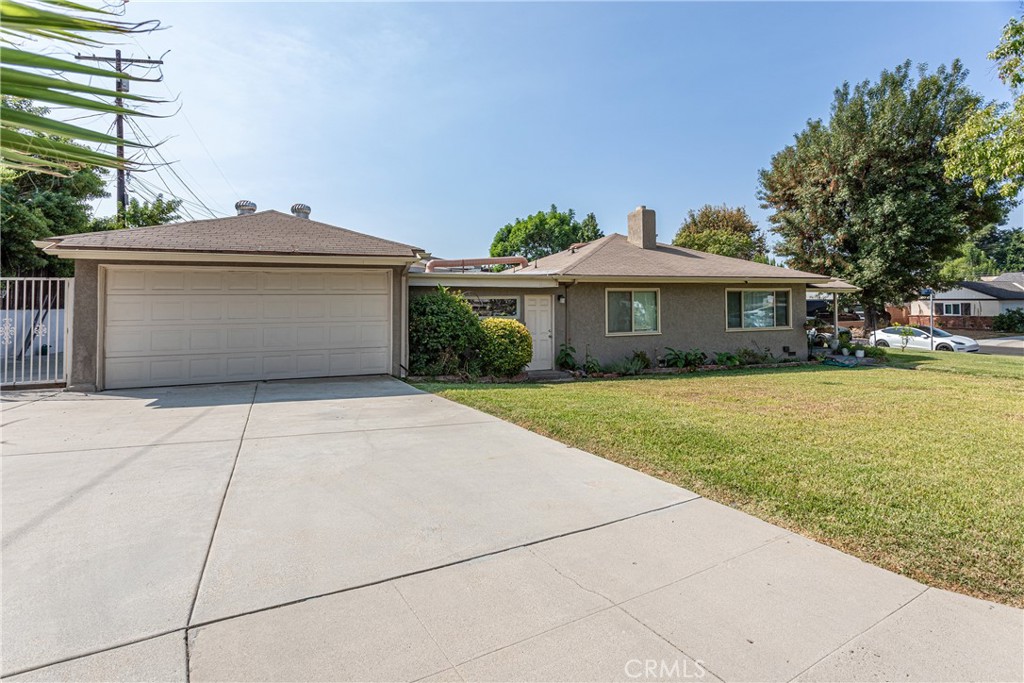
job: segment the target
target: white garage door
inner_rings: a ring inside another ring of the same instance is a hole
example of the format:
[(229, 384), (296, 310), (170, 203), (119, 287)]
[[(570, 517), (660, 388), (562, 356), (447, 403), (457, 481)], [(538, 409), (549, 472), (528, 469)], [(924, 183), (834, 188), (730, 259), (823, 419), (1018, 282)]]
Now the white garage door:
[(250, 380), (389, 373), (391, 360), (390, 271), (384, 270), (236, 269), (207, 268), (186, 269), (109, 267), (106, 271), (104, 358), (105, 389)]

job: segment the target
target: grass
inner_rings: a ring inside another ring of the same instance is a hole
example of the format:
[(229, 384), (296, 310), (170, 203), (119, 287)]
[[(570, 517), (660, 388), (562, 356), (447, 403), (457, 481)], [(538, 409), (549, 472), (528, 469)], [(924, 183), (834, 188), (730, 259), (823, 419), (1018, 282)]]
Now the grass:
[(892, 367), (837, 369), (814, 366), (553, 384), (499, 385), (420, 385), (427, 390), (509, 420), (547, 436), (648, 473), (930, 585), (1024, 607), (1024, 363), (1022, 358), (894, 351)]

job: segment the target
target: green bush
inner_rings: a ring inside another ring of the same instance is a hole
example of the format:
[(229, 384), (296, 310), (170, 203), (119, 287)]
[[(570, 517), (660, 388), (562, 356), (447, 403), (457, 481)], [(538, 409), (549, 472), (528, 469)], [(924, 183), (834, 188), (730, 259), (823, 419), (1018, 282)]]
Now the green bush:
[(527, 327), (517, 320), (505, 318), (487, 318), (480, 322), (484, 334), (480, 354), (481, 368), (483, 372), (503, 377), (511, 377), (517, 375), (528, 365), (532, 358), (532, 340)]
[(665, 358), (666, 366), (680, 368), (695, 368), (705, 363), (708, 355), (699, 349), (692, 349), (688, 351), (683, 351), (666, 346), (666, 353)]
[(632, 357), (641, 367), (641, 369), (650, 369), (654, 366), (648, 354), (642, 350), (635, 350)]
[(761, 348), (741, 348), (735, 353), (741, 365), (756, 365), (769, 363), (772, 359), (770, 354)]
[(622, 359), (622, 361), (611, 363), (601, 369), (602, 372), (627, 376), (639, 375), (646, 367), (642, 359), (635, 354)]
[(887, 349), (882, 347), (872, 346), (868, 346), (863, 348), (866, 358), (886, 359), (887, 355)]
[(1014, 308), (1006, 311), (997, 315), (993, 318), (993, 330), (998, 331), (1007, 332), (1024, 333), (1024, 308)]
[(737, 355), (729, 352), (720, 352), (715, 355), (715, 364), (718, 365), (730, 367), (734, 367), (740, 365), (740, 360)]
[(435, 375), (454, 374), (472, 370), (477, 350), (481, 346), (484, 334), (480, 321), (461, 292), (449, 290), (440, 286), (435, 290), (423, 296), (412, 298), (409, 307), (409, 372), (415, 375)]

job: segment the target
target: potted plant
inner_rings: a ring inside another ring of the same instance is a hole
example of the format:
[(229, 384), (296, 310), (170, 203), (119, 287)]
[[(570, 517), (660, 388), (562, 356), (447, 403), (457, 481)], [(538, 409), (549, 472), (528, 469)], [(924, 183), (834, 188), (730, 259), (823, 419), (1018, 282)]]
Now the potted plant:
[(861, 344), (856, 344), (854, 347), (854, 354), (856, 358), (861, 359), (865, 357), (865, 347)]

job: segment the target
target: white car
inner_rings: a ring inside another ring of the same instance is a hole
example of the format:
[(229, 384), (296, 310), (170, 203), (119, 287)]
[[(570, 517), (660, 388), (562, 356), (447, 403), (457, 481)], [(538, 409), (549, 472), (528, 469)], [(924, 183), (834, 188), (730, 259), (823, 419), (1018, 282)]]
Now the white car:
[[(980, 348), (978, 343), (973, 339), (965, 336), (955, 335), (940, 329), (927, 326), (910, 326), (911, 335), (907, 343), (906, 348), (929, 350), (964, 352), (977, 352)], [(870, 340), (872, 344), (879, 347), (888, 347), (901, 348), (904, 344), (898, 327), (888, 327), (871, 333)]]

